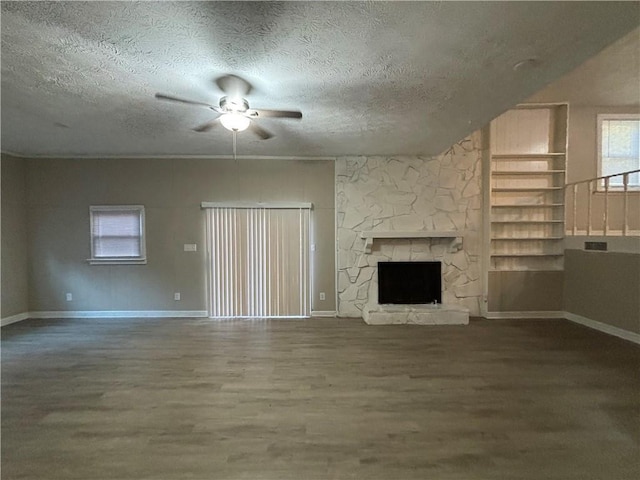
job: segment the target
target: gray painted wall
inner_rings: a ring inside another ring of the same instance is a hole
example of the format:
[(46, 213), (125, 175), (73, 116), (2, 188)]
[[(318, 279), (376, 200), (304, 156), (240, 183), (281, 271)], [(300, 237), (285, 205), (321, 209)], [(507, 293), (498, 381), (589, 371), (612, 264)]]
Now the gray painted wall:
[(29, 308), (27, 272), (27, 220), (26, 197), (26, 161), (3, 154), (1, 158), (1, 204), (2, 208), (1, 223), (1, 316), (3, 318), (28, 312)]
[(640, 254), (584, 251), (570, 249), (565, 251), (565, 260), (564, 307), (565, 311), (632, 332), (640, 334)]
[[(640, 109), (633, 107), (617, 107), (582, 106), (570, 108), (569, 131), (569, 145), (567, 163), (567, 183), (590, 179), (597, 176), (597, 115), (609, 113), (625, 114), (632, 113), (640, 113)], [(615, 230), (621, 230), (623, 222), (623, 196), (619, 193), (611, 193), (608, 199), (609, 227)], [(640, 230), (640, 192), (634, 191), (629, 194), (628, 204), (629, 214), (629, 229)], [(587, 186), (581, 186), (578, 192), (577, 200), (577, 229), (585, 232), (587, 221)], [(596, 192), (592, 199), (592, 224), (594, 228), (601, 229), (604, 209), (604, 195)], [(567, 195), (566, 221), (569, 229), (573, 224), (572, 192)]]
[[(205, 213), (200, 207), (201, 201), (304, 201), (314, 203), (312, 241), (316, 246), (313, 256), (313, 310), (335, 310), (335, 255), (334, 162), (330, 160), (303, 161), (289, 160), (135, 159), (30, 159), (27, 163), (27, 190), (29, 245), (28, 277), (31, 294), (29, 307), (31, 311), (142, 310), (206, 311)], [(86, 260), (90, 255), (89, 230), (89, 206), (103, 204), (143, 204), (146, 212), (147, 265), (89, 265)], [(197, 243), (198, 252), (183, 252), (184, 243)], [(173, 301), (173, 292), (181, 292), (181, 301)], [(73, 301), (67, 302), (64, 295), (68, 292), (73, 293)], [(318, 300), (320, 291), (327, 293), (325, 301)]]
[[(2, 155), (2, 318), (29, 311), (74, 310), (205, 310), (204, 213), (199, 207), (201, 201), (309, 201), (314, 203), (315, 234), (313, 309), (318, 310), (335, 310), (335, 264), (334, 161), (251, 160), (131, 159), (38, 159), (24, 160)], [(494, 278), (489, 281), (507, 282), (514, 294), (491, 300), (499, 303), (499, 310), (563, 310), (640, 334), (640, 254), (604, 253), (567, 250), (564, 272), (557, 272), (558, 278), (533, 278), (530, 272), (520, 272), (528, 278)], [(115, 266), (89, 266), (86, 261), (89, 256), (89, 204), (117, 204), (140, 203), (146, 206), (149, 265)], [(532, 283), (545, 285), (549, 292), (544, 298), (521, 295)], [(183, 252), (183, 243), (198, 243), (198, 253)], [(172, 296), (175, 291), (181, 291), (182, 300), (176, 303)], [(72, 291), (75, 300), (67, 303), (63, 295)], [(327, 301), (319, 301), (319, 291), (327, 292)], [(563, 294), (563, 309), (557, 303)]]
[[(566, 179), (568, 183), (597, 177), (597, 115), (608, 113), (640, 113), (638, 90), (637, 30), (573, 71), (532, 96), (527, 102), (569, 102), (567, 173)], [(598, 252), (587, 252), (569, 247), (565, 252), (563, 286), (563, 310), (572, 313), (636, 333), (640, 332), (640, 282), (639, 255), (630, 253)], [(610, 227), (620, 230), (622, 226), (623, 196), (614, 192), (608, 197)], [(629, 195), (629, 228), (640, 229), (640, 192), (634, 192)], [(577, 216), (577, 226), (579, 230), (586, 230), (587, 206), (587, 195), (584, 189), (578, 193)], [(601, 219), (603, 215), (603, 194), (597, 193), (592, 196), (593, 206), (592, 219)], [(573, 221), (572, 197), (569, 193), (567, 200), (566, 218), (567, 226), (571, 228)], [(594, 228), (601, 229), (603, 223), (599, 222)], [(600, 237), (593, 240), (604, 240)]]
[(579, 106), (570, 106), (569, 115), (568, 140), (568, 154), (567, 179), (568, 183), (589, 179), (597, 176), (597, 114), (640, 114), (640, 109), (636, 107)]
[(542, 312), (553, 311), (557, 312), (563, 310), (563, 271), (490, 271), (488, 275), (488, 312)]

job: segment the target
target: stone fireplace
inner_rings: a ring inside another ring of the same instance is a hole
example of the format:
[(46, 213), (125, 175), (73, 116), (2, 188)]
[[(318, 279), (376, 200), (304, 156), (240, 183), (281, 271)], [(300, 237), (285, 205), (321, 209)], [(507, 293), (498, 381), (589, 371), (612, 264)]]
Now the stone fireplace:
[[(404, 320), (394, 320), (393, 323), (467, 323), (469, 314), (479, 316), (482, 291), (480, 275), (481, 223), (481, 157), (480, 134), (476, 133), (452, 147), (449, 151), (435, 157), (402, 156), (390, 157), (341, 157), (336, 160), (336, 190), (338, 262), (338, 315), (342, 317), (361, 317), (374, 323), (385, 315), (403, 312)], [(441, 303), (437, 305), (380, 305), (378, 301), (378, 262), (441, 262)]]
[(441, 261), (416, 261), (412, 262), (378, 262), (378, 305), (366, 307), (363, 311), (363, 318), (367, 324), (419, 324), (423, 325), (446, 324), (468, 324), (468, 309), (460, 306), (443, 305), (441, 301)]

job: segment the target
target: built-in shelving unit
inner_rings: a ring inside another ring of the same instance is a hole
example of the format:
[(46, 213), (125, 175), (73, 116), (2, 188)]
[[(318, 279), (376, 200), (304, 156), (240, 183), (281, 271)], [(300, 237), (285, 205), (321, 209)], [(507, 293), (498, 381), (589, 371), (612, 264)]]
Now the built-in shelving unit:
[(490, 271), (536, 271), (563, 270), (564, 194), (567, 138), (567, 105), (525, 105), (508, 111), (493, 121), (491, 125), (490, 181)]

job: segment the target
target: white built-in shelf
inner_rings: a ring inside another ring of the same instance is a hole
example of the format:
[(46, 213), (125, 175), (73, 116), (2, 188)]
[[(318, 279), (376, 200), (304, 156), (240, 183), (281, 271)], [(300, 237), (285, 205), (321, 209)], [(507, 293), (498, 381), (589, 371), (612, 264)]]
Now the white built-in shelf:
[(501, 257), (505, 258), (512, 257), (562, 257), (564, 253), (542, 253), (538, 252), (534, 253), (519, 252), (517, 253), (492, 253), (491, 256), (494, 257)]
[(363, 231), (359, 234), (365, 241), (365, 253), (371, 253), (372, 246), (375, 239), (401, 239), (424, 238), (451, 238), (451, 251), (455, 252), (462, 248), (462, 239), (465, 232), (459, 231)]
[(524, 241), (528, 240), (533, 241), (556, 241), (565, 239), (561, 236), (546, 236), (544, 237), (540, 236), (538, 237), (493, 237), (490, 239), (493, 241)]
[(564, 207), (564, 204), (560, 203), (555, 203), (551, 204), (505, 204), (491, 205), (492, 208), (545, 208)]
[(492, 247), (489, 252), (491, 267), (498, 271), (527, 271), (562, 270), (562, 253), (547, 253), (546, 250), (558, 250), (564, 237), (558, 229), (564, 225), (564, 185), (566, 174), (566, 153), (567, 143), (566, 120), (566, 105), (537, 105), (526, 107), (527, 113), (518, 108), (492, 121), (490, 146), (494, 149), (490, 154), (491, 163), (488, 183), (490, 187), (490, 231), (489, 236)]
[(563, 174), (566, 172), (563, 170), (493, 170), (491, 175), (503, 175), (507, 176), (516, 175), (528, 175), (526, 176), (535, 175), (561, 174)]
[(534, 220), (520, 219), (518, 220), (492, 220), (492, 224), (545, 224), (564, 223), (564, 220)]
[(542, 267), (540, 268), (528, 266), (522, 266), (518, 267), (512, 267), (490, 268), (488, 272), (499, 272), (508, 271), (513, 272), (517, 271), (520, 272), (543, 271), (547, 272), (552, 271), (561, 271), (564, 269), (561, 267)]
[(550, 191), (563, 190), (564, 187), (535, 187), (502, 187), (492, 188), (492, 192), (527, 192), (546, 191)]
[(528, 159), (533, 159), (540, 158), (542, 159), (552, 157), (561, 157), (565, 156), (565, 153), (557, 152), (552, 152), (548, 153), (524, 153), (494, 154), (490, 155), (495, 159), (515, 159), (519, 158)]

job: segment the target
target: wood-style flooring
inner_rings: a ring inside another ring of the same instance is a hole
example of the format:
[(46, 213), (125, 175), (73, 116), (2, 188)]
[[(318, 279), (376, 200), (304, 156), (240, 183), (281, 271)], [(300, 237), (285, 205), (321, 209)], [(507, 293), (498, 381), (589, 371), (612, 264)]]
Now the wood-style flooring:
[(499, 479), (618, 480), (640, 478), (640, 347), (562, 320), (472, 320), (469, 326), (368, 326), (360, 321), (339, 319), (213, 321), (205, 319), (76, 319), (25, 321), (2, 328), (2, 479), (110, 479), (287, 480), (326, 479), (451, 480)]

